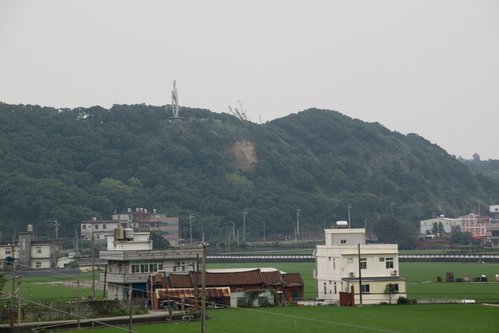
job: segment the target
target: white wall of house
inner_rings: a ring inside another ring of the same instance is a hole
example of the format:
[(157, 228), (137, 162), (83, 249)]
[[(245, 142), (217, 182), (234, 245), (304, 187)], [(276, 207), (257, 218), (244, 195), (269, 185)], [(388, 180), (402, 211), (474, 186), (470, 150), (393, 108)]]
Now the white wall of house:
[(91, 239), (93, 234), (95, 240), (100, 240), (104, 241), (107, 235), (111, 235), (114, 233), (114, 229), (118, 227), (118, 221), (109, 221), (107, 220), (103, 221), (98, 220), (94, 221), (84, 221), (81, 225), (81, 231), (80, 229), (82, 239)]
[(49, 244), (44, 244), (38, 245), (32, 244), (31, 251), (31, 259), (33, 260), (46, 258), (50, 258), (51, 254), (51, 245)]
[[(326, 300), (335, 303), (339, 301), (339, 291), (349, 292), (350, 284), (344, 280), (358, 277), (359, 271), (359, 254), (360, 252), (361, 273), (363, 278), (375, 278), (379, 280), (378, 284), (384, 284), (383, 288), (395, 279), (399, 279), (399, 271), (398, 248), (398, 244), (365, 244), (365, 229), (357, 228), (359, 229), (325, 229), (325, 245), (318, 245), (315, 250), (316, 258), (316, 266), (315, 277), (317, 281), (317, 298)], [(379, 304), (374, 297), (367, 297), (365, 301), (371, 301)], [(404, 287), (399, 289), (405, 291), (405, 281)]]
[(420, 221), (420, 234), (424, 235), (427, 234), (427, 231), (430, 232), (432, 231), (434, 223), (438, 223), (436, 224), (442, 223), (445, 233), (450, 233), (452, 232), (454, 228), (460, 228), (461, 226), (461, 221), (457, 219), (454, 219), (441, 216), (441, 217), (434, 218)]
[(51, 268), (51, 263), (50, 258), (32, 258), (31, 263), (31, 268), (34, 269), (46, 269)]
[(142, 250), (146, 251), (148, 250), (152, 250), (153, 243), (149, 238), (150, 232), (133, 232), (133, 240), (116, 240), (113, 234), (106, 236), (107, 244), (107, 250), (110, 251), (116, 250), (119, 251), (125, 251)]

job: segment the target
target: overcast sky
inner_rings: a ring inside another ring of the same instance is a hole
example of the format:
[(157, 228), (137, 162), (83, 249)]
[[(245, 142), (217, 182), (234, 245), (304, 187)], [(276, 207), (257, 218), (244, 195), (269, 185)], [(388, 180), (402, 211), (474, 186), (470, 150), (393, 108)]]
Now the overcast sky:
[(305, 0), (197, 1), (55, 0), (49, 1), (0, 0), (0, 102), (65, 107), (144, 103), (154, 105), (165, 105), (171, 102), (172, 81), (176, 79), (180, 105), (205, 108), (215, 112), (228, 112), (228, 105), (236, 106), (240, 99), (250, 120), (255, 122), (271, 120), (312, 107), (331, 109), (368, 122), (379, 122), (389, 129), (404, 133), (418, 133), (453, 154), (469, 158), (476, 152), (484, 159), (499, 159), (499, 0), (364, 1)]

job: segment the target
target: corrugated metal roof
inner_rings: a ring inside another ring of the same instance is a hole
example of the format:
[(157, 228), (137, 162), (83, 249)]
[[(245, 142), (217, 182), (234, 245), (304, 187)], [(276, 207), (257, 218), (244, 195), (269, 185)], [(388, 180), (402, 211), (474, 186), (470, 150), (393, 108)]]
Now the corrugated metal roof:
[[(156, 297), (159, 299), (175, 298), (180, 299), (187, 298), (194, 299), (196, 295), (195, 288), (164, 288), (162, 289), (156, 289)], [(220, 287), (216, 288), (206, 288), (206, 292), (207, 296), (213, 298), (230, 297), (230, 288), (226, 287)]]

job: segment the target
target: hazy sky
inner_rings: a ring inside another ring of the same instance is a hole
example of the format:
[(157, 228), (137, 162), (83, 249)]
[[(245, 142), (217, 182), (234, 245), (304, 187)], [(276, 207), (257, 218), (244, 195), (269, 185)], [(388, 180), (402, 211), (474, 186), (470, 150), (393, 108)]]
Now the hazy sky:
[(144, 103), (154, 105), (165, 105), (171, 102), (172, 81), (176, 80), (181, 105), (205, 108), (215, 112), (228, 112), (228, 105), (236, 106), (240, 99), (251, 121), (273, 119), (314, 107), (336, 110), (352, 117), (371, 122), (378, 122), (390, 129), (404, 133), (414, 132), (441, 146), (450, 153), (468, 158), (477, 151), (483, 159), (499, 159), (499, 0), (364, 1), (305, 0), (197, 1), (55, 0), (49, 1), (0, 0), (0, 102), (65, 107)]

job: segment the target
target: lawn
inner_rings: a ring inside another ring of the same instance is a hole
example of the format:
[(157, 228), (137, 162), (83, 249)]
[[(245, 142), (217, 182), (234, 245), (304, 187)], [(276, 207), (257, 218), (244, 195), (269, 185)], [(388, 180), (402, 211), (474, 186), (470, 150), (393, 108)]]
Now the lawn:
[[(344, 333), (365, 332), (391, 332), (412, 333), (427, 332), (452, 333), (467, 332), (496, 333), (499, 326), (499, 307), (492, 307), (481, 305), (434, 305), (370, 306), (353, 308), (332, 306), (314, 307), (300, 307), (212, 310), (208, 312), (210, 318), (206, 323), (206, 331), (222, 333), (284, 332), (289, 333), (316, 332), (340, 332)], [(165, 332), (188, 333), (200, 332), (200, 322), (190, 323), (138, 325), (133, 325), (133, 331), (143, 333)], [(103, 333), (120, 332), (115, 328), (102, 328), (100, 329), (82, 329), (77, 332), (88, 332)]]
[[(439, 298), (474, 299), (478, 302), (486, 301), (491, 302), (499, 302), (499, 283), (495, 283), (495, 275), (499, 273), (499, 264), (454, 263), (409, 262), (411, 263), (400, 263), (400, 275), (407, 279), (408, 294), (409, 298), (421, 299), (426, 298)], [(81, 280), (80, 293), (81, 297), (87, 297), (92, 294), (90, 286), (92, 277), (91, 273), (84, 273), (77, 275), (59, 275), (23, 277), (20, 286), (24, 297), (32, 299), (61, 298), (75, 298), (77, 293), (75, 283), (71, 284), (71, 281)], [(208, 264), (208, 268), (239, 268), (274, 267), (287, 272), (299, 272), (304, 280), (305, 288), (304, 292), (307, 299), (314, 299), (316, 294), (316, 283), (312, 276), (315, 263), (306, 263), (286, 262), (284, 263), (240, 263)], [(445, 272), (453, 272), (455, 277), (462, 277), (466, 276), (473, 277), (484, 274), (489, 278), (489, 283), (436, 283), (436, 277), (440, 276), (445, 280)], [(11, 285), (9, 280), (4, 287), (3, 293), (9, 294)], [(97, 288), (96, 294), (99, 298), (103, 292)], [(96, 279), (99, 280), (99, 274), (96, 274)]]
[[(474, 299), (478, 302), (499, 302), (499, 283), (495, 283), (495, 274), (499, 274), (499, 264), (457, 263), (404, 262), (406, 263), (400, 263), (400, 273), (402, 277), (406, 278), (408, 291), (408, 297), (417, 299), (428, 298)], [(299, 272), (304, 280), (305, 286), (305, 298), (314, 299), (316, 294), (316, 283), (313, 277), (313, 270), (315, 267), (315, 263), (301, 263), (290, 262), (286, 263), (239, 263), (209, 264), (207, 268), (274, 267), (287, 272)], [(445, 281), (445, 276), (446, 272), (454, 272), (455, 277), (462, 277), (466, 276), (473, 277), (484, 275), (488, 277), (489, 283), (449, 283), (445, 282), (439, 283), (436, 282), (437, 276), (441, 276)]]
[[(499, 307), (486, 306), (481, 304), (415, 304), (417, 305), (368, 306), (351, 308), (330, 306), (316, 307), (301, 307), (297, 306), (268, 308), (209, 310), (208, 314), (211, 319), (207, 321), (206, 328), (208, 332), (228, 333), (232, 332), (243, 333), (268, 331), (292, 333), (309, 332), (422, 332), (497, 332), (499, 325)], [(486, 275), (492, 282), (499, 273), (499, 264), (457, 263), (437, 263), (420, 262), (416, 263), (400, 263), (400, 274), (407, 279), (409, 298), (435, 298), (474, 299), (478, 301), (490, 301), (499, 302), (499, 283), (436, 283), (436, 277), (441, 276), (445, 279), (445, 272), (454, 272), (455, 277)], [(91, 274), (86, 273), (76, 276), (60, 276), (28, 277), (22, 279), (23, 296), (30, 298), (76, 297), (76, 288), (50, 284), (56, 280), (70, 281), (78, 279), (87, 283), (91, 282)], [(315, 263), (303, 263), (288, 262), (284, 263), (269, 263), (209, 264), (207, 268), (266, 267), (274, 267), (287, 272), (301, 272), (305, 284), (305, 296), (311, 299), (315, 298), (315, 281), (311, 278)], [(133, 331), (142, 333), (165, 332), (191, 333), (200, 331), (199, 321), (191, 323), (133, 325)], [(121, 331), (115, 328), (82, 329), (77, 332), (91, 332), (104, 333)], [(80, 295), (91, 295), (91, 288), (81, 288)], [(9, 289), (10, 283), (6, 283), (5, 293)]]
[[(92, 281), (92, 273), (69, 274), (58, 273), (60, 274), (46, 275), (28, 276), (22, 277), (16, 281), (16, 289), (22, 289), (22, 297), (32, 299), (65, 298), (76, 298), (78, 293), (76, 280), (80, 280), (80, 288), (79, 293), (81, 297), (87, 297), (92, 295), (91, 283)], [(2, 292), (9, 295), (11, 291), (11, 281), (7, 281)], [(97, 282), (99, 278), (99, 273), (95, 273)], [(103, 294), (100, 290), (98, 293)]]

